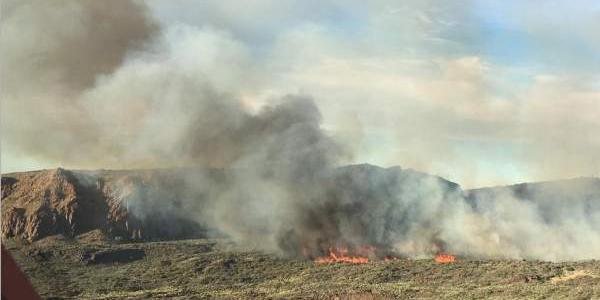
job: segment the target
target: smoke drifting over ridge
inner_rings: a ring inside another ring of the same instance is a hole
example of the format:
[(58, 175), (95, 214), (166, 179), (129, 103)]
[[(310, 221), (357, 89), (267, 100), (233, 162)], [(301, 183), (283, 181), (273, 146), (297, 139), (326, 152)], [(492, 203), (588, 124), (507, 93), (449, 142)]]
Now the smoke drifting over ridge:
[[(79, 167), (151, 167), (184, 166), (228, 168), (226, 179), (205, 174), (183, 175), (180, 206), (170, 207), (162, 193), (136, 191), (120, 194), (123, 198), (144, 196), (145, 200), (131, 201), (131, 212), (141, 218), (168, 207), (186, 217), (219, 229), (239, 242), (290, 255), (302, 255), (305, 248), (313, 255), (320, 255), (329, 247), (340, 245), (361, 246), (370, 244), (386, 251), (417, 257), (445, 250), (458, 254), (496, 257), (535, 258), (556, 260), (594, 258), (600, 253), (600, 208), (590, 205), (598, 194), (590, 194), (580, 206), (561, 203), (551, 206), (523, 201), (510, 192), (494, 191), (485, 197), (467, 198), (457, 185), (429, 176), (397, 168), (383, 169), (369, 167), (335, 168), (352, 155), (347, 146), (322, 129), (319, 109), (308, 95), (294, 95), (274, 100), (257, 111), (244, 100), (245, 94), (261, 76), (245, 47), (226, 33), (209, 28), (199, 29), (181, 25), (160, 28), (140, 2), (128, 1), (74, 1), (57, 4), (38, 1), (7, 2), (2, 21), (3, 90), (2, 131), (3, 146), (14, 147), (30, 155)], [(550, 250), (539, 245), (558, 244)], [(589, 189), (598, 183), (594, 182), (582, 189)], [(534, 195), (544, 195), (542, 188)]]

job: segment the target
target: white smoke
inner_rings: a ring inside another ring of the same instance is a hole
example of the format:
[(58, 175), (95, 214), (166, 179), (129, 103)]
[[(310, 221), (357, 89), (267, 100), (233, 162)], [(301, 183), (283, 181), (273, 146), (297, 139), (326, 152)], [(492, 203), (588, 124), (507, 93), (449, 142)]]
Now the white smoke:
[[(26, 155), (79, 168), (213, 167), (226, 169), (222, 178), (188, 173), (182, 176), (177, 199), (171, 199), (171, 191), (137, 189), (123, 197), (130, 199), (132, 213), (143, 219), (161, 210), (214, 227), (241, 243), (297, 256), (305, 246), (318, 253), (335, 243), (375, 245), (402, 255), (417, 257), (445, 250), (459, 255), (557, 260), (600, 258), (600, 212), (596, 181), (557, 193), (563, 197), (552, 201), (552, 186), (539, 186), (524, 195), (501, 189), (473, 196), (440, 179), (396, 168), (335, 168), (353, 157), (351, 149), (361, 149), (352, 138), (368, 135), (358, 120), (340, 123), (336, 131), (349, 133), (340, 138), (324, 128), (320, 106), (339, 108), (338, 96), (349, 96), (355, 113), (366, 113), (373, 124), (398, 128), (398, 141), (410, 155), (407, 161), (428, 168), (431, 157), (452, 161), (461, 156), (457, 168), (467, 167), (469, 155), (453, 149), (448, 142), (454, 129), (468, 136), (493, 135), (496, 141), (506, 137), (493, 126), (520, 111), (516, 106), (488, 97), (487, 66), (478, 56), (429, 62), (422, 60), (356, 60), (357, 49), (344, 51), (344, 40), (329, 40), (320, 26), (303, 26), (275, 39), (270, 59), (261, 60), (234, 34), (208, 26), (199, 28), (181, 24), (160, 28), (140, 2), (124, 1), (99, 2), (70, 0), (62, 5), (39, 1), (12, 1), (3, 9), (1, 50), (3, 69), (2, 145)], [(584, 153), (583, 158), (574, 160), (573, 169), (552, 167), (572, 173), (597, 167), (597, 135), (571, 135), (574, 129), (598, 128), (595, 114), (597, 92), (578, 93), (568, 89), (558, 91), (580, 104), (568, 113), (586, 112), (576, 125), (560, 131), (567, 116), (541, 101), (547, 97), (558, 105), (566, 105), (563, 99), (533, 88), (529, 94), (536, 100), (522, 109), (533, 123), (519, 137), (537, 137), (534, 156), (555, 145), (550, 139), (568, 140), (570, 153)], [(267, 97), (271, 81), (276, 89), (295, 90), (290, 86), (309, 86), (312, 93), (334, 95), (333, 100), (315, 99), (302, 93), (275, 92), (276, 97)], [(426, 34), (413, 36), (421, 47), (437, 27), (426, 15), (407, 21), (411, 29), (427, 23)], [(380, 76), (383, 64), (393, 62), (419, 76)], [(372, 100), (375, 86), (385, 99), (372, 106), (363, 99)], [(278, 78), (266, 71), (297, 70), (295, 74)], [(374, 25), (390, 26), (390, 11)], [(431, 77), (428, 71), (416, 72), (422, 66), (442, 70)], [(400, 103), (392, 100), (412, 97), (428, 101)], [(402, 111), (403, 123), (388, 111)], [(506, 127), (510, 132), (519, 121), (513, 118)], [(560, 158), (561, 151), (552, 151), (548, 158)], [(547, 119), (532, 112), (552, 112)], [(177, 201), (178, 205), (164, 204), (165, 200)], [(450, 110), (452, 114), (439, 114), (441, 109)], [(449, 96), (460, 101), (447, 103)], [(399, 93), (398, 84), (407, 89)], [(340, 57), (331, 58), (339, 49)]]

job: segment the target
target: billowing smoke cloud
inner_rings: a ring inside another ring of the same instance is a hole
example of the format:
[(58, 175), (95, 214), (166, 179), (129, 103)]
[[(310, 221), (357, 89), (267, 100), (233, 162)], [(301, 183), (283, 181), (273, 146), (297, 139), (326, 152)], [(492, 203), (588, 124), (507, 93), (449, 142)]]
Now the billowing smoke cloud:
[[(546, 200), (549, 189), (543, 186), (521, 194), (508, 189), (465, 194), (459, 186), (436, 177), (398, 168), (383, 169), (370, 166), (337, 167), (352, 156), (350, 138), (339, 139), (323, 128), (321, 113), (314, 99), (304, 94), (270, 98), (259, 106), (253, 97), (261, 93), (256, 86), (268, 78), (250, 50), (228, 32), (179, 24), (161, 28), (138, 1), (67, 1), (60, 4), (38, 1), (7, 2), (2, 20), (2, 51), (4, 90), (2, 138), (3, 146), (42, 159), (77, 167), (114, 168), (193, 167), (210, 171), (177, 172), (166, 182), (141, 179), (115, 183), (111, 191), (139, 221), (157, 220), (171, 226), (172, 216), (213, 228), (244, 244), (290, 255), (322, 255), (331, 246), (375, 246), (379, 251), (415, 257), (446, 251), (464, 255), (561, 260), (599, 257), (600, 249), (600, 208), (593, 205), (600, 193), (573, 195), (580, 202)], [(474, 99), (485, 93), (481, 81), (483, 66), (478, 58), (464, 58), (449, 62), (433, 89), (409, 81), (414, 96), (425, 93), (431, 107), (445, 101), (445, 91), (452, 90), (462, 102), (455, 108), (458, 116), (496, 115), (497, 110), (509, 115), (511, 108), (484, 105)], [(433, 141), (448, 125), (417, 123)], [(348, 67), (344, 62), (323, 60), (325, 68)], [(574, 190), (594, 191), (597, 180)], [(407, 116), (420, 108), (401, 105)], [(383, 82), (378, 86), (384, 89), (399, 82)], [(335, 76), (357, 77), (352, 72), (341, 72)], [(447, 151), (441, 146), (428, 154)], [(415, 134), (414, 126), (401, 130)], [(552, 248), (539, 246), (554, 244)]]
[(152, 235), (155, 227), (177, 233), (188, 232), (191, 224), (197, 224), (201, 227), (230, 237), (240, 244), (293, 257), (313, 257), (326, 255), (329, 248), (363, 249), (368, 246), (375, 249), (370, 255), (381, 257), (392, 255), (416, 258), (426, 258), (442, 252), (478, 258), (500, 258), (537, 259), (557, 261), (597, 258), (600, 248), (600, 208), (597, 203), (600, 198), (600, 180), (591, 178), (464, 191), (458, 185), (430, 175), (396, 167), (386, 169), (369, 165), (356, 165), (334, 168), (303, 169), (301, 175), (289, 171), (303, 166), (294, 164), (272, 165), (261, 163), (248, 168), (226, 169), (169, 171), (168, 176), (160, 175), (142, 184), (120, 183), (115, 186), (124, 192), (119, 200), (129, 203), (130, 213), (150, 226), (144, 226), (144, 234)]
[(2, 143), (5, 151), (23, 152), (30, 156), (55, 162), (69, 163), (67, 157), (77, 159), (78, 153), (92, 150), (97, 141), (104, 138), (98, 134), (99, 126), (88, 121), (91, 113), (84, 111), (82, 93), (93, 87), (98, 76), (112, 73), (124, 62), (129, 53), (143, 48), (157, 32), (159, 28), (147, 14), (147, 9), (133, 1), (69, 1), (53, 2), (33, 1), (4, 1), (2, 9), (2, 30), (0, 47), (2, 66)]

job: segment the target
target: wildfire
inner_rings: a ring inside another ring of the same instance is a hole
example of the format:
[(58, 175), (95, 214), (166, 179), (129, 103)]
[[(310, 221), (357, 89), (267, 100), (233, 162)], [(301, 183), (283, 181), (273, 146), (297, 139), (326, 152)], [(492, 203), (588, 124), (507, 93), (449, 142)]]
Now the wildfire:
[[(379, 260), (387, 262), (398, 260), (400, 257), (392, 255), (383, 256), (384, 251), (377, 250), (374, 246), (368, 246), (350, 247), (345, 246), (331, 247), (327, 249), (327, 255), (317, 256), (317, 257), (310, 255), (311, 251), (307, 248), (303, 248), (302, 251), (305, 257), (310, 257), (316, 264), (341, 263), (366, 264), (373, 260), (379, 261)], [(435, 262), (442, 264), (450, 263), (454, 263), (457, 258), (453, 255), (447, 254), (440, 252), (434, 258)]]
[(451, 263), (455, 262), (456, 257), (452, 255), (442, 254), (437, 254), (434, 258), (437, 263)]
[(347, 247), (329, 248), (328, 255), (315, 258), (314, 262), (319, 264), (328, 263), (342, 262), (346, 263), (363, 264), (369, 262), (369, 254), (373, 253), (376, 248), (369, 246), (367, 246), (351, 251), (355, 254), (351, 254)]

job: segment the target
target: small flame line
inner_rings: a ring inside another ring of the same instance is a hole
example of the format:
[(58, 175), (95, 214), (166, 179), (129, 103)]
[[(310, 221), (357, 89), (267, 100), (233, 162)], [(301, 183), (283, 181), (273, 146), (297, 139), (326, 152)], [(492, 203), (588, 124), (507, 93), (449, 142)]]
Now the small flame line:
[[(332, 263), (339, 262), (361, 264), (370, 262), (368, 256), (358, 256), (348, 255), (349, 252), (347, 248), (330, 248), (328, 252), (328, 256), (323, 256), (315, 258), (313, 262), (321, 264), (324, 263)], [(358, 251), (362, 253), (363, 252), (371, 252), (375, 249), (372, 247), (365, 247), (362, 251)]]
[(439, 254), (435, 256), (434, 260), (438, 263), (451, 263), (455, 262), (456, 259), (455, 256), (446, 254)]

